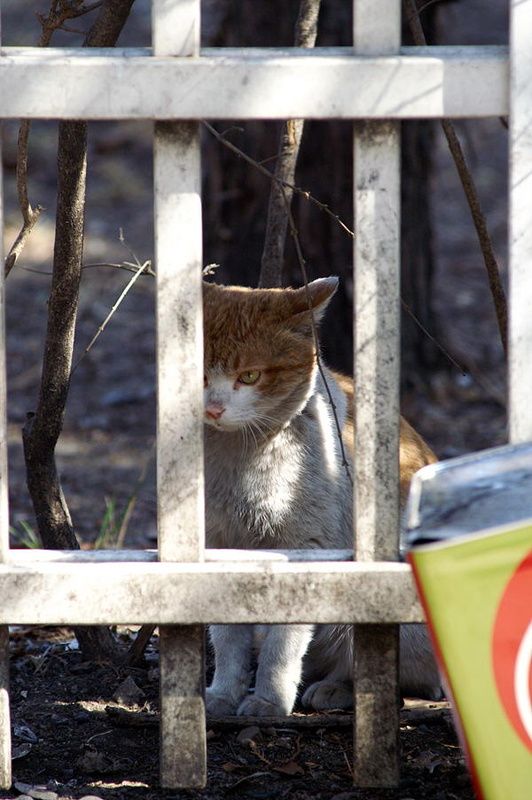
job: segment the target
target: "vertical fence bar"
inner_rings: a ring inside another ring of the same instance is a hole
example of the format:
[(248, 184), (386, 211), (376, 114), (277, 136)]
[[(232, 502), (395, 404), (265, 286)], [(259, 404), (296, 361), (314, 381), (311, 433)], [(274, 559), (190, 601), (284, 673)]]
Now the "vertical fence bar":
[[(360, 121), (354, 126), (354, 207), (355, 211), (354, 268), (354, 371), (356, 392), (355, 429), (355, 559), (364, 561), (397, 559), (398, 553), (399, 501), (399, 414), (400, 166), (399, 123), (392, 121)], [(356, 625), (355, 630), (354, 696), (355, 714), (355, 782), (362, 786), (395, 786), (398, 782), (398, 625)], [(357, 54), (389, 54), (399, 51), (401, 27), (400, 0), (354, 0), (354, 47)]]
[[(7, 402), (6, 369), (5, 310), (3, 234), (4, 229), (3, 214), (3, 201), (2, 184), (0, 180), (0, 563), (6, 560), (9, 548), (8, 480), (7, 449), (7, 416), (6, 412)], [(11, 747), (9, 693), (9, 633), (8, 626), (0, 626), (0, 788), (11, 788)], [(0, 164), (1, 162), (1, 140), (0, 142)]]
[(532, 0), (512, 0), (510, 7), (510, 129), (509, 154), (510, 158), (509, 247), (510, 312), (509, 323), (509, 430), (511, 443), (518, 443), (532, 440), (532, 372), (531, 365), (532, 343), (532, 92), (532, 49), (530, 45), (530, 35), (532, 31)]
[[(154, 161), (157, 287), (158, 413), (158, 478), (159, 556), (162, 561), (197, 561), (202, 559), (204, 543), (202, 409), (202, 377), (203, 371), (201, 293), (202, 236), (201, 203), (201, 172), (198, 122), (156, 122)], [(169, 626), (160, 628), (161, 784), (167, 787), (202, 787), (206, 781), (206, 745), (204, 687), (204, 632), (201, 626)], [(196, 56), (199, 52), (200, 0), (153, 0), (153, 51), (157, 56), (174, 55)]]

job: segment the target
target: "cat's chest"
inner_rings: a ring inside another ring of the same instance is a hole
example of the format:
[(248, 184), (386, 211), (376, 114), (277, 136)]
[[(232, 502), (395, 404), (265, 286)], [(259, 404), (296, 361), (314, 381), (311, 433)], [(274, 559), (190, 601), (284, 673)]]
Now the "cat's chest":
[(262, 546), (267, 539), (275, 540), (283, 529), (287, 519), (293, 512), (304, 470), (304, 448), (288, 434), (262, 448), (240, 447), (222, 437), (207, 438), (205, 448), (206, 514), (207, 546), (225, 547), (237, 547)]

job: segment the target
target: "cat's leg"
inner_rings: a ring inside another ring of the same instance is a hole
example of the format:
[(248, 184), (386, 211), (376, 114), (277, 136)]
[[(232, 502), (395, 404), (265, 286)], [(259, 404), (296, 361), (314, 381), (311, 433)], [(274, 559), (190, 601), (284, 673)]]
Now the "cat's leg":
[(310, 682), (302, 697), (303, 705), (315, 710), (348, 709), (353, 708), (353, 689), (352, 680), (353, 658), (353, 643), (352, 630), (350, 626), (329, 626), (320, 625), (317, 630), (305, 663), (305, 672)]
[(251, 680), (251, 663), (253, 644), (253, 625), (215, 625), (208, 628), (215, 654), (215, 670), (211, 686), (206, 689), (206, 709), (208, 715), (216, 717), (232, 715), (236, 713), (238, 708), (248, 691)]
[(408, 697), (419, 697), (431, 700), (441, 700), (444, 696), (441, 678), (434, 656), (430, 639), (425, 624), (401, 624), (400, 633), (400, 687), (402, 695)]
[(352, 680), (345, 678), (345, 673), (341, 670), (336, 671), (332, 671), (322, 680), (312, 683), (305, 691), (302, 697), (302, 702), (305, 707), (320, 711), (336, 709), (349, 710), (353, 708), (353, 687)]
[[(309, 685), (302, 697), (303, 704), (316, 710), (324, 710), (334, 708), (350, 709), (353, 705), (352, 675), (354, 655), (352, 629), (348, 626), (320, 626), (310, 650), (306, 672), (313, 678), (320, 677)], [(409, 697), (419, 697), (431, 700), (440, 700), (444, 694), (439, 673), (426, 627), (422, 624), (400, 625), (400, 664), (399, 679), (401, 695)]]
[(313, 635), (313, 625), (273, 625), (269, 627), (261, 646), (258, 661), (254, 693), (245, 699), (238, 708), (238, 715), (261, 716), (286, 716), (292, 711), (301, 679), (303, 658)]

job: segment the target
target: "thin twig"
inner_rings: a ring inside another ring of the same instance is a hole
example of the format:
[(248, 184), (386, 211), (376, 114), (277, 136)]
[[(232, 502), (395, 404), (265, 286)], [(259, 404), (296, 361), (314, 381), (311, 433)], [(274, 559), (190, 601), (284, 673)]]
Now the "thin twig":
[(4, 277), (7, 278), (19, 257), (25, 245), (27, 240), (40, 216), (43, 206), (37, 205), (35, 209), (31, 209), (31, 214), (28, 221), (24, 221), (23, 225), (8, 253), (5, 260), (4, 271)]
[[(43, 209), (43, 205), (37, 205), (34, 210), (29, 202), (27, 182), (28, 144), (30, 125), (30, 120), (23, 120), (20, 125), (17, 146), (17, 153), (16, 176), (19, 205), (23, 219), (23, 224), (5, 259), (4, 266), (4, 278), (8, 276), (20, 256), (29, 236), (38, 220)], [(101, 0), (86, 6), (83, 0), (53, 0), (48, 15), (36, 12), (37, 17), (41, 25), (42, 30), (38, 43), (38, 47), (48, 47), (55, 31), (60, 29), (80, 33), (64, 25), (65, 20), (81, 16), (101, 6)]]
[(308, 277), (306, 267), (306, 262), (304, 258), (298, 233), (292, 211), (288, 201), (286, 208), (289, 227), (294, 243), (299, 264), (305, 288), (307, 293), (313, 337), (316, 351), (316, 359), (319, 372), (324, 384), (333, 415), (342, 458), (342, 463), (351, 486), (354, 486), (353, 480), (344, 445), (342, 429), (338, 417), (336, 405), (332, 396), (321, 358), (318, 335), (313, 313), (311, 298), (308, 289)]
[(467, 370), (456, 361), (451, 355), (424, 326), (419, 319), (414, 313), (410, 307), (405, 301), (401, 299), (402, 308), (410, 315), (414, 322), (418, 325), (420, 329), (451, 363), (464, 376), (468, 374)]
[[(243, 151), (231, 142), (222, 134), (206, 121), (202, 119), (202, 123), (213, 136), (225, 146), (270, 180), (275, 181), (276, 179), (275, 174), (265, 168), (257, 161)], [(281, 181), (281, 185), (283, 185), (290, 189), (295, 193), (305, 198), (334, 220), (349, 236), (354, 237), (354, 232), (342, 221), (340, 217), (332, 212), (328, 205), (321, 202), (314, 197), (310, 192), (292, 184)]]
[(6, 279), (21, 253), (32, 230), (39, 218), (43, 207), (39, 204), (33, 210), (28, 198), (27, 181), (28, 143), (30, 124), (30, 120), (24, 120), (20, 123), (17, 146), (16, 178), (18, 199), (23, 221), (21, 229), (7, 255), (4, 266), (4, 272)]
[[(84, 0), (58, 0), (52, 3), (48, 16), (36, 11), (36, 15), (42, 27), (42, 31), (38, 46), (43, 47), (48, 46), (55, 31), (58, 30), (70, 30), (63, 25), (67, 19), (73, 19), (84, 15), (102, 6), (102, 0), (93, 3), (88, 6), (84, 5)], [(77, 34), (82, 32), (75, 30), (70, 31)]]
[[(506, 357), (507, 355), (507, 339), (508, 317), (506, 297), (485, 217), (483, 212), (475, 185), (453, 123), (447, 119), (442, 119), (441, 124), (465, 194), (476, 231), (484, 261), (496, 314), (501, 342)], [(404, 0), (406, 16), (414, 42), (419, 46), (425, 46), (427, 42), (420, 19), (415, 0)]]
[[(237, 730), (254, 725), (266, 727), (279, 727), (285, 729), (293, 729), (348, 728), (352, 726), (353, 718), (352, 714), (335, 714), (320, 713), (316, 714), (294, 714), (284, 717), (260, 717), (238, 716), (207, 718), (208, 729), (224, 731)], [(118, 726), (135, 727), (147, 727), (158, 726), (160, 722), (160, 714), (156, 712), (130, 711), (118, 706), (106, 706), (105, 710), (110, 722)]]
[(134, 284), (144, 272), (146, 267), (150, 265), (151, 261), (146, 261), (143, 265), (139, 265), (135, 273), (130, 280), (119, 296), (117, 300), (110, 310), (108, 314), (75, 364), (72, 369), (72, 374), (75, 372), (81, 362), (89, 352), (99, 337), (104, 331), (110, 320), (119, 307)]
[[(82, 265), (82, 270), (87, 269), (101, 267), (106, 267), (123, 270), (137, 273), (139, 265), (138, 263), (134, 264), (129, 262), (114, 263), (110, 262), (96, 262)], [(143, 274), (154, 277), (157, 275), (151, 266), (151, 261), (146, 261), (143, 267)]]

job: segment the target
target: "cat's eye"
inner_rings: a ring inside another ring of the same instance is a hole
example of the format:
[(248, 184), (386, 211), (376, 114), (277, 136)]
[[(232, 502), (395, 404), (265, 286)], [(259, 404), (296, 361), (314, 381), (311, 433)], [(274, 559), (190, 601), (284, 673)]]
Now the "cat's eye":
[(255, 384), (259, 379), (262, 373), (258, 370), (250, 370), (242, 373), (238, 376), (238, 382), (247, 385), (251, 385)]

